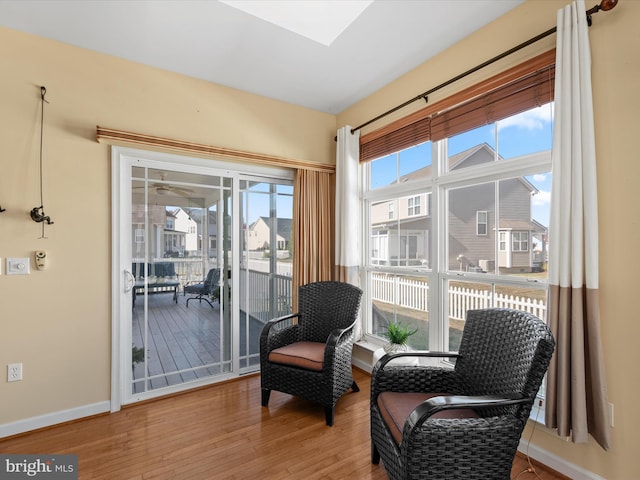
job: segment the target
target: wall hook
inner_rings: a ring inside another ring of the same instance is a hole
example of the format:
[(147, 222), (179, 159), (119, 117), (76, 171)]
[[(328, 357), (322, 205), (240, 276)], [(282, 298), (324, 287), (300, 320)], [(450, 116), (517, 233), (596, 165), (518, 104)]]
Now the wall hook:
[(5, 209), (0, 206), (0, 213), (7, 211), (5, 210), (7, 209)]

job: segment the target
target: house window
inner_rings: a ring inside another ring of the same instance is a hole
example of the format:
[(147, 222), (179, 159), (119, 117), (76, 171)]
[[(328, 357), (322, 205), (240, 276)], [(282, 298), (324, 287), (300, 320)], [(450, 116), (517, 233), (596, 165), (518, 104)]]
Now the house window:
[(476, 235), (487, 235), (488, 215), (487, 211), (477, 211), (476, 214)]
[(388, 205), (388, 219), (392, 220), (394, 217), (394, 204), (393, 202), (389, 202)]
[(499, 251), (504, 252), (507, 250), (507, 233), (503, 231), (499, 233)]
[(420, 206), (420, 196), (416, 196), (407, 199), (408, 215), (409, 216), (415, 216), (420, 215), (421, 211)]
[(525, 252), (529, 251), (529, 232), (512, 232), (512, 252)]
[(135, 243), (141, 244), (144, 243), (144, 229), (135, 229)]

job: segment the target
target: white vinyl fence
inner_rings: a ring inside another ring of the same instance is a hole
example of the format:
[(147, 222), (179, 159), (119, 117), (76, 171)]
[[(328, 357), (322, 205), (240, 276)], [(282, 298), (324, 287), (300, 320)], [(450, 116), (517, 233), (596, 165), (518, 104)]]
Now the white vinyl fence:
[[(542, 319), (546, 319), (546, 303), (542, 300), (497, 293), (494, 296), (490, 290), (480, 290), (453, 286), (448, 291), (449, 317), (453, 319), (465, 320), (467, 310), (486, 308), (511, 308), (528, 312)], [(428, 312), (428, 293), (429, 287), (427, 282), (416, 279), (377, 273), (373, 272), (371, 276), (371, 299), (377, 301), (394, 304), (411, 309)]]

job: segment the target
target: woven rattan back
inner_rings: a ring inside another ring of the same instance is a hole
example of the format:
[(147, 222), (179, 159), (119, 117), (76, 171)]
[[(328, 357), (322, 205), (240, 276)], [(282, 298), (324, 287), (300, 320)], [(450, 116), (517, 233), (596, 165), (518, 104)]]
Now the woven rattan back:
[(319, 342), (325, 342), (332, 331), (338, 328), (342, 329), (346, 328), (356, 321), (362, 292), (359, 288), (347, 283), (330, 281), (307, 284), (299, 287), (299, 340)]
[(519, 393), (532, 398), (536, 395), (550, 361), (555, 345), (550, 329), (540, 319), (526, 312), (508, 309), (468, 310), (459, 352), (460, 356), (456, 363), (455, 369), (462, 377), (465, 394), (480, 395)]

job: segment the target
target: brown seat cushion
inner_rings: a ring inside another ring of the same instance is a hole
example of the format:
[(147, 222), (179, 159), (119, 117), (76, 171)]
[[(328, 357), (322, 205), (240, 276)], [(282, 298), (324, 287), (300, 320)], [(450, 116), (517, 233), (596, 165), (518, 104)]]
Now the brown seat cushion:
[[(402, 432), (406, 421), (410, 414), (418, 405), (424, 401), (437, 396), (448, 395), (447, 393), (413, 393), (383, 392), (378, 396), (377, 403), (378, 407), (385, 422), (389, 428), (395, 441), (400, 445), (402, 438)], [(472, 409), (451, 409), (438, 412), (429, 418), (477, 418), (478, 416)]]
[(272, 350), (269, 354), (268, 358), (270, 362), (294, 366), (316, 371), (322, 371), (324, 358), (325, 343), (302, 341)]

